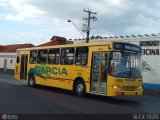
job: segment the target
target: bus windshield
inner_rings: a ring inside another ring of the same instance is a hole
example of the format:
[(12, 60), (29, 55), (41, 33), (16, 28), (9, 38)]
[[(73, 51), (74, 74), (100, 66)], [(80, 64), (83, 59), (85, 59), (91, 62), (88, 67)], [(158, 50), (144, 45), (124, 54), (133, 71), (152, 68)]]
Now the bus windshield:
[(111, 58), (111, 69), (110, 74), (113, 76), (127, 78), (140, 78), (142, 77), (141, 72), (141, 55), (137, 53), (123, 52), (118, 52), (120, 51), (115, 52), (115, 50), (113, 53), (112, 51)]

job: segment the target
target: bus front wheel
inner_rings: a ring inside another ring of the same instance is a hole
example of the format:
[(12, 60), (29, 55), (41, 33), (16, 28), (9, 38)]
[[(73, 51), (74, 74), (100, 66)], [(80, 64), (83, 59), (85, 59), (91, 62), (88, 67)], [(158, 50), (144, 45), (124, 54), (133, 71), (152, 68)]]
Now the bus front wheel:
[(31, 87), (35, 87), (36, 86), (35, 79), (34, 75), (32, 74), (30, 74), (28, 80), (28, 85)]
[(80, 80), (76, 82), (74, 86), (74, 93), (78, 96), (84, 96), (86, 93), (86, 88), (85, 83), (81, 80)]

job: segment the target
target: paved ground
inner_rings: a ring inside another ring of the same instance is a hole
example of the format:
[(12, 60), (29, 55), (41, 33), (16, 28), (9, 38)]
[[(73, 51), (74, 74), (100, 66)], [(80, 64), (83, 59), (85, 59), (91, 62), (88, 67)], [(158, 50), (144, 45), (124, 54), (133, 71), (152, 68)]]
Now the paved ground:
[(122, 97), (118, 97), (114, 98), (91, 95), (87, 95), (86, 97), (79, 97), (75, 96), (72, 92), (54, 88), (48, 87), (44, 87), (40, 86), (36, 88), (31, 88), (27, 86), (27, 83), (20, 81), (18, 81), (14, 80), (12, 76), (8, 75), (4, 75), (0, 74), (0, 113), (21, 114), (76, 114), (123, 114), (144, 113), (155, 113), (159, 114), (160, 112), (160, 97), (156, 96), (144, 95), (144, 96)]

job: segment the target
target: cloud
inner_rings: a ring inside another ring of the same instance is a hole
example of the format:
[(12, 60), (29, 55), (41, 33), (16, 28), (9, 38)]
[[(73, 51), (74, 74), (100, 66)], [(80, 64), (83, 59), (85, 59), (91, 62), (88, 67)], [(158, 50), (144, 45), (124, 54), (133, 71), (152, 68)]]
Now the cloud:
[(38, 17), (39, 15), (43, 15), (47, 14), (43, 11), (39, 9), (35, 6), (29, 5), (24, 2), (20, 0), (14, 0), (13, 2), (13, 0), (8, 3), (15, 9), (14, 13), (10, 13), (4, 18), (7, 20), (22, 21), (24, 21), (26, 17), (27, 18), (31, 18)]
[[(107, 0), (101, 0), (98, 2), (95, 0), (88, 0), (90, 1), (81, 0), (77, 1), (73, 0), (44, 0), (26, 0), (24, 1), (20, 0), (16, 0), (12, 1), (10, 0), (9, 3), (15, 10), (15, 12), (9, 14), (9, 19), (11, 15), (12, 16), (17, 16), (17, 18), (32, 17), (38, 15), (44, 14), (44, 13), (55, 18), (63, 19), (65, 18), (80, 19), (85, 15), (83, 11), (84, 8), (88, 9), (89, 8), (94, 11), (101, 15), (107, 15), (112, 11), (114, 11), (114, 14), (111, 15), (115, 15), (115, 16), (122, 13), (123, 5), (129, 2), (123, 2), (123, 0), (111, 0), (113, 1)], [(126, 10), (125, 8), (124, 10)]]
[(148, 34), (155, 32), (156, 33), (160, 31), (160, 28), (156, 25), (159, 24), (160, 24), (160, 9), (157, 7), (160, 7), (159, 1), (156, 1), (154, 0), (150, 2), (146, 1), (148, 2), (141, 0), (143, 1), (136, 1), (138, 0), (130, 1), (128, 0), (121, 4), (120, 7), (112, 7), (110, 10), (109, 15), (108, 13), (104, 15), (100, 16), (98, 16), (98, 21), (93, 24), (93, 29), (94, 33), (99, 33), (99, 31), (103, 32), (103, 34), (106, 30), (106, 36), (108, 33), (108, 31), (115, 35), (134, 34), (143, 34), (145, 31)]
[(8, 6), (8, 4), (9, 0), (0, 0), (0, 7), (4, 7)]
[[(2, 8), (8, 6), (11, 10), (5, 14), (5, 20), (10, 21), (18, 22), (19, 23), (23, 23), (21, 27), (26, 26), (31, 26), (33, 33), (37, 34), (37, 39), (41, 40), (42, 39), (49, 39), (54, 35), (58, 35), (63, 36), (69, 38), (81, 38), (83, 37), (80, 33), (75, 27), (72, 23), (67, 23), (67, 20), (70, 19), (80, 28), (85, 21), (83, 21), (83, 17), (87, 17), (87, 13), (83, 12), (83, 9), (88, 9), (88, 8), (94, 12), (98, 12), (95, 16), (99, 19), (96, 21), (91, 21), (91, 35), (101, 35), (105, 36), (116, 35), (144, 34), (159, 33), (160, 29), (159, 27), (160, 23), (160, 1), (156, 0), (148, 1), (150, 0), (126, 0), (98, 0), (100, 1), (94, 0), (87, 0), (89, 1), (83, 0), (0, 0), (0, 5)], [(25, 30), (24, 27), (23, 32), (31, 33), (30, 30)], [(34, 39), (35, 37), (32, 33), (29, 37)], [(17, 34), (18, 36), (18, 31)]]

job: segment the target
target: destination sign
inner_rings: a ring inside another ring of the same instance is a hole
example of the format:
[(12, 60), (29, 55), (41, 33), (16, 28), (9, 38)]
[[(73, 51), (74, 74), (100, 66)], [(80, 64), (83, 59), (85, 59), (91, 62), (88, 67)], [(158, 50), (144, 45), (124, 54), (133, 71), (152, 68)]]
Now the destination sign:
[(141, 48), (135, 45), (130, 44), (126, 43), (114, 43), (114, 44), (113, 48), (116, 49), (120, 50), (124, 50), (136, 52), (141, 52)]

